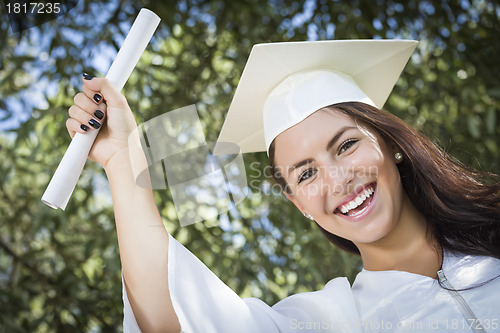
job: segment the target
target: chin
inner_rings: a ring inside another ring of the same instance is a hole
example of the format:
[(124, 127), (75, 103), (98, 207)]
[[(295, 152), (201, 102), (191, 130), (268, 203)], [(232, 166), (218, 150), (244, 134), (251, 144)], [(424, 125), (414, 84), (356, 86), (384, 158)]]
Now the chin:
[(379, 241), (387, 237), (395, 227), (394, 223), (391, 223), (392, 219), (387, 216), (379, 216), (376, 220), (372, 221), (366, 225), (360, 230), (358, 234), (354, 236), (352, 241), (355, 243), (374, 243)]
[(349, 232), (339, 233), (337, 229), (336, 231), (328, 230), (332, 228), (327, 228), (325, 229), (334, 234), (349, 240), (356, 244), (366, 244), (375, 243), (383, 239), (389, 235), (394, 228), (394, 223), (390, 221), (394, 220), (387, 214), (385, 214), (382, 216), (373, 217), (373, 219), (367, 219), (361, 223), (357, 224), (355, 230), (349, 230)]

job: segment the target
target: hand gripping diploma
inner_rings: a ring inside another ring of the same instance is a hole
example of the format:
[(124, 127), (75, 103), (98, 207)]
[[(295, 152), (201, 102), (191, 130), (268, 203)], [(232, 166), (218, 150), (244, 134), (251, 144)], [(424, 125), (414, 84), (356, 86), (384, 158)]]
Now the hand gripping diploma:
[[(41, 199), (43, 203), (55, 209), (60, 208), (64, 210), (74, 189), (85, 164), (90, 149), (97, 135), (97, 130), (86, 135), (78, 134), (74, 137)], [(158, 25), (160, 21), (159, 17), (151, 11), (146, 9), (142, 9), (133, 24), (123, 44), (111, 66), (106, 76), (112, 84), (118, 91), (122, 89), (127, 80), (141, 56)], [(97, 129), (101, 124), (93, 120), (90, 124), (84, 125), (85, 129), (89, 125)], [(102, 116), (99, 112), (96, 115), (97, 119)], [(99, 102), (99, 95), (96, 95), (96, 101)]]

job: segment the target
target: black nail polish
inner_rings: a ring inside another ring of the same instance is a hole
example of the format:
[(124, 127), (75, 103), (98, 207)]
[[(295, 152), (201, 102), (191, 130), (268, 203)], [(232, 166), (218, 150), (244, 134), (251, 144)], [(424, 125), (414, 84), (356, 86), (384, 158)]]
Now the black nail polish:
[(93, 76), (89, 74), (85, 73), (83, 73), (83, 78), (86, 80), (92, 80)]
[(99, 103), (101, 101), (102, 97), (100, 94), (96, 93), (93, 97), (94, 101), (97, 103)]
[(87, 130), (88, 132), (89, 127), (83, 124), (81, 124), (80, 127), (82, 130), (86, 132)]
[(103, 118), (104, 114), (101, 110), (95, 110), (94, 115), (96, 118), (101, 119)]
[(98, 129), (100, 128), (101, 124), (95, 120), (94, 119), (90, 119), (89, 122), (89, 123), (93, 128)]

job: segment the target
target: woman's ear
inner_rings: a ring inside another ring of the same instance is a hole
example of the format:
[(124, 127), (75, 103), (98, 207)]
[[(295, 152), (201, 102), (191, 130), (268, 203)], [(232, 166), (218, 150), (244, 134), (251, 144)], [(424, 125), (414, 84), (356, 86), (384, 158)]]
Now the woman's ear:
[(389, 145), (390, 153), (393, 155), (397, 153), (398, 151), (399, 153), (399, 148), (395, 143), (391, 142)]

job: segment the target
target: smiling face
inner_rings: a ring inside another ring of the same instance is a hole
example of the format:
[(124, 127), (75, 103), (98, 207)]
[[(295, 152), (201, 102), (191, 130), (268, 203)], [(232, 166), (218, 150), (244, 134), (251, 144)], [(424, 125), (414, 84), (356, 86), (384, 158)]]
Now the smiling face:
[(397, 226), (400, 220), (412, 212), (409, 201), (405, 198), (394, 156), (397, 148), (388, 146), (376, 131), (358, 125), (351, 117), (333, 109), (323, 109), (316, 112), (298, 124), (288, 129), (275, 138), (274, 163), (290, 187), (291, 193), (289, 197), (301, 211), (310, 214), (321, 227), (333, 234), (350, 240), (358, 246), (367, 243), (377, 242), (387, 237)]

